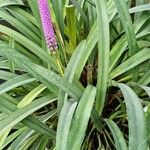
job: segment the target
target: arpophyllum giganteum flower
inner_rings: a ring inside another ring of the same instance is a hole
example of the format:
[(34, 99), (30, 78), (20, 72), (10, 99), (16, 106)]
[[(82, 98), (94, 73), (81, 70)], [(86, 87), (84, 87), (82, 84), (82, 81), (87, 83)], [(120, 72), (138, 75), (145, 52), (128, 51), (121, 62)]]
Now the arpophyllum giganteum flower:
[(44, 33), (45, 38), (47, 45), (50, 49), (50, 50), (54, 51), (58, 48), (56, 39), (52, 23), (51, 15), (50, 10), (48, 4), (48, 0), (38, 0), (39, 9), (41, 18), (42, 26)]

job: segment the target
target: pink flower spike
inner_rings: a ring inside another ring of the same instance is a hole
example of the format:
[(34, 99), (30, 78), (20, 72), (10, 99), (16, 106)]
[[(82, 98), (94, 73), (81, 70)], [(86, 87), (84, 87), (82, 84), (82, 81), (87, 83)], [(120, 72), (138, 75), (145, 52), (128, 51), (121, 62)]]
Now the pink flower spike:
[(58, 48), (57, 43), (55, 36), (54, 30), (53, 28), (51, 16), (48, 4), (48, 1), (46, 0), (38, 0), (39, 9), (40, 13), (42, 26), (44, 33), (45, 39), (48, 47), (53, 51), (57, 49)]

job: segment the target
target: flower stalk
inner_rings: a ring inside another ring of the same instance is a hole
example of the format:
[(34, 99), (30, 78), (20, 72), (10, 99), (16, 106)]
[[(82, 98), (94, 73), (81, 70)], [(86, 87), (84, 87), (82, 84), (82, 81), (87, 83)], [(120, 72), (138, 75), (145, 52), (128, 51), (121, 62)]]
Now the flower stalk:
[(63, 71), (61, 62), (59, 57), (56, 53), (56, 51), (58, 48), (56, 39), (53, 26), (52, 21), (50, 10), (48, 4), (48, 0), (38, 0), (39, 9), (40, 13), (41, 21), (44, 34), (44, 35), (46, 42), (46, 43), (48, 47), (53, 53), (54, 54), (53, 56), (60, 71), (60, 73), (63, 77)]

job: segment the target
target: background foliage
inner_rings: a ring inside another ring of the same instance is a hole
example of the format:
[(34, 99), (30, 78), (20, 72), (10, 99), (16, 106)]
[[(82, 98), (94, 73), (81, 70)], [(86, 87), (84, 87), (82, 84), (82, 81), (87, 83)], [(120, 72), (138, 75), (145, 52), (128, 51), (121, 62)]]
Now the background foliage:
[[(150, 130), (149, 126), (150, 118), (150, 29), (150, 5), (148, 1), (144, 0), (49, 0), (49, 4), (59, 48), (56, 55), (51, 54), (46, 45), (42, 30), (37, 0), (30, 0), (26, 1), (18, 0), (0, 0), (0, 94), (0, 149), (25, 150), (43, 150), (47, 149), (54, 150), (111, 150), (115, 149), (120, 150), (148, 150), (150, 142)], [(58, 67), (58, 59), (60, 64)], [(60, 66), (63, 71), (60, 71)]]

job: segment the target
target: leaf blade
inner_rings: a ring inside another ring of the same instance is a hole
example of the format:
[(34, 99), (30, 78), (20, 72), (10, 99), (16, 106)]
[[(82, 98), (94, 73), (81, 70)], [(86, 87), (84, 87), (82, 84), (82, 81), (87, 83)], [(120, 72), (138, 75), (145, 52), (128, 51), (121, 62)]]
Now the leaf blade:
[(133, 90), (126, 85), (121, 83), (118, 84), (122, 92), (125, 99), (127, 110), (129, 126), (129, 150), (139, 150), (143, 149), (147, 150), (148, 149), (147, 136), (146, 125), (144, 115), (144, 111), (142, 106), (138, 97)]
[(104, 0), (98, 1), (100, 0), (96, 0), (97, 19), (98, 25), (97, 23), (98, 41), (98, 67), (97, 84), (97, 93), (96, 104), (96, 108), (99, 113), (99, 115), (101, 115), (104, 105), (107, 88), (108, 77), (109, 67), (109, 57), (110, 44), (110, 40), (109, 21), (106, 7), (105, 2)]

